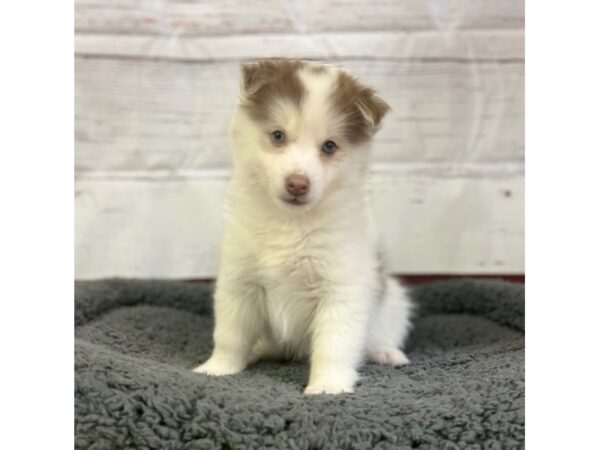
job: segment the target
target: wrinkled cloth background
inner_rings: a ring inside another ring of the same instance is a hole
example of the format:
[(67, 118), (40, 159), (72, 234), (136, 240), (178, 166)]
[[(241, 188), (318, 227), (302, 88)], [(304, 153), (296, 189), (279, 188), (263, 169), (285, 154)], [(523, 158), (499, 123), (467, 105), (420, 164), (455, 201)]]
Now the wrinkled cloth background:
[(374, 163), (371, 184), (374, 212), (389, 258), (389, 271), (398, 274), (512, 274), (524, 272), (524, 0), (240, 0), (166, 1), (144, 0), (75, 0), (75, 214), (75, 278), (129, 277), (181, 279), (207, 279), (216, 277), (222, 222), (222, 196), (231, 168), (227, 137), (228, 123), (238, 95), (240, 63), (274, 56), (306, 58), (341, 66), (375, 88), (392, 108), (373, 145)]

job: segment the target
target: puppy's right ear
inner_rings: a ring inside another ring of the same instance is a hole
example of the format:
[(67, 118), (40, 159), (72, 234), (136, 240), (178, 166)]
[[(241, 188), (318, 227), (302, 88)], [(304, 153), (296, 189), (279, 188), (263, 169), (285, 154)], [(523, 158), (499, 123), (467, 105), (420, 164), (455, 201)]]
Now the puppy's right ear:
[(273, 64), (268, 61), (260, 61), (258, 62), (242, 64), (241, 69), (241, 87), (240, 92), (243, 99), (257, 92), (260, 88), (268, 83), (272, 76), (274, 69)]

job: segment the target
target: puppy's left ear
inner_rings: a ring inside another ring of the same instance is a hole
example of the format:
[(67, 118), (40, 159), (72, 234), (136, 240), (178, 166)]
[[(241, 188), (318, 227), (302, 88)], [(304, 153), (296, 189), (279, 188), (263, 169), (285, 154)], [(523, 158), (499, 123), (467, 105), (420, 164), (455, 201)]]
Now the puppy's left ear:
[(359, 95), (357, 102), (357, 106), (367, 122), (374, 132), (379, 129), (383, 118), (391, 109), (389, 105), (383, 100), (370, 88), (365, 88)]

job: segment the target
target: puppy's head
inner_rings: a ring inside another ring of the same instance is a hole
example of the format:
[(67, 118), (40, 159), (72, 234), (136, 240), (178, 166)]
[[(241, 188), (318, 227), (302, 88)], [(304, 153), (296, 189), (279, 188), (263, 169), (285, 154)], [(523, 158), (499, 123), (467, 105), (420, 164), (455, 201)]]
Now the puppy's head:
[(260, 186), (264, 187), (268, 196), (277, 204), (288, 209), (304, 210), (316, 204), (330, 192), (364, 183), (365, 168), (369, 159), (367, 152), (368, 143), (379, 128), (382, 119), (389, 110), (388, 105), (376, 95), (373, 90), (361, 84), (354, 78), (337, 68), (296, 60), (274, 59), (243, 65), (239, 104), (231, 124), (231, 137), (236, 170), (242, 170)]

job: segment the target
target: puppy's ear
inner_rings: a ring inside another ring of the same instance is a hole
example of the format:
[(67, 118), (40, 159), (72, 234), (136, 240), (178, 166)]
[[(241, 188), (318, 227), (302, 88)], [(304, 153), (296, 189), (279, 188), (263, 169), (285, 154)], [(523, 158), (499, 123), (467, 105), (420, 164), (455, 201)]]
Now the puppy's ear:
[(369, 140), (378, 130), (385, 115), (390, 111), (390, 107), (376, 94), (374, 90), (364, 85), (355, 78), (342, 71), (338, 75), (337, 84), (332, 97), (332, 105), (339, 117), (343, 117), (345, 125), (344, 130), (346, 139), (353, 144), (359, 144)]
[(270, 61), (260, 61), (252, 63), (242, 64), (241, 69), (241, 93), (242, 97), (247, 97), (257, 92), (262, 87), (268, 83), (272, 78), (276, 69), (274, 64)]
[(369, 88), (364, 88), (359, 93), (357, 103), (358, 108), (373, 131), (377, 131), (379, 128), (384, 117), (391, 109), (389, 105), (374, 93), (376, 92)]

